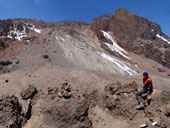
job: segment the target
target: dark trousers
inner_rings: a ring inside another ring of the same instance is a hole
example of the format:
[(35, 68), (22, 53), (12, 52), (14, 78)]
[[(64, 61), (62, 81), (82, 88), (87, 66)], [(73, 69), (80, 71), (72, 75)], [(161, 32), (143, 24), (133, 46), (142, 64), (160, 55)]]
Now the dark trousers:
[(142, 97), (141, 99), (142, 94), (148, 93), (146, 94), (151, 95), (152, 91), (153, 93), (152, 86), (153, 85), (149, 85), (149, 86), (144, 88), (143, 90), (139, 91), (136, 95), (138, 102), (138, 103), (142, 104)]

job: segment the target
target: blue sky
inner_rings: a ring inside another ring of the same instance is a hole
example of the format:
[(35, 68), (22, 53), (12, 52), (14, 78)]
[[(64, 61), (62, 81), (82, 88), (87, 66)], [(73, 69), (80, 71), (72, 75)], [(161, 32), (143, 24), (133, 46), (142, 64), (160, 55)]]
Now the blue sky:
[(0, 0), (0, 19), (17, 18), (37, 19), (51, 22), (64, 21), (76, 21), (91, 22), (94, 17), (100, 16), (104, 14), (114, 14), (117, 9), (122, 7), (133, 13), (144, 17), (148, 19), (161, 25), (162, 29), (163, 32), (170, 36), (170, 0)]

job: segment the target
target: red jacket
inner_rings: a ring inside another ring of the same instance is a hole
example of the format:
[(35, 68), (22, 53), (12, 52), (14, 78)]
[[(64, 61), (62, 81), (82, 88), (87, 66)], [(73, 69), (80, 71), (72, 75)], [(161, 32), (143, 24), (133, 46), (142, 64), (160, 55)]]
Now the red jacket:
[(148, 78), (143, 79), (143, 82), (144, 86), (143, 87), (144, 89), (148, 81), (151, 83), (152, 87), (153, 90), (153, 86), (152, 79), (150, 77), (146, 77)]

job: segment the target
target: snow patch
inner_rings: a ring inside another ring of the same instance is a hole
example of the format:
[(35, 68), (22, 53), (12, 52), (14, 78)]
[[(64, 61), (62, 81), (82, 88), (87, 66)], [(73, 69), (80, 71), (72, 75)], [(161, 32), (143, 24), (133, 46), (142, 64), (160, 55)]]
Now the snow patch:
[(9, 32), (7, 37), (10, 38), (14, 38), (18, 40), (22, 40), (21, 39), (27, 36), (25, 30), (26, 30), (24, 26), (23, 29), (23, 31), (21, 31), (17, 30), (16, 26), (14, 24), (13, 30), (11, 26), (10, 31), (11, 32)]
[(35, 26), (31, 24), (25, 23), (24, 27), (23, 25), (23, 30), (22, 31), (18, 30), (16, 25), (14, 23), (13, 27), (10, 27), (10, 31), (8, 33), (7, 37), (10, 38), (14, 38), (20, 41), (23, 40), (21, 39), (27, 36), (26, 31), (26, 29), (27, 25), (29, 29), (34, 31), (38, 33), (41, 33), (42, 30), (35, 28)]
[(34, 28), (34, 31), (38, 33), (41, 33), (41, 30), (36, 28)]
[(114, 58), (102, 52), (98, 52), (96, 53), (103, 57), (117, 65), (119, 68), (125, 71), (130, 75), (136, 74), (137, 72), (130, 68), (122, 62), (121, 61)]
[(30, 42), (30, 40), (26, 40), (27, 44), (31, 43)]
[[(107, 40), (112, 42), (112, 44), (109, 44), (109, 43), (105, 43), (109, 47), (111, 51), (115, 52), (114, 51), (120, 54), (120, 55), (130, 60), (130, 58), (128, 57), (125, 54), (128, 54), (124, 49), (120, 47), (118, 44), (113, 40), (112, 36), (109, 33), (105, 32), (105, 31), (101, 30), (102, 33), (103, 33), (104, 36)], [(124, 53), (126, 53), (124, 54)]]
[(65, 35), (66, 38), (70, 38), (70, 36), (69, 35)]
[(64, 42), (65, 42), (65, 39), (64, 38), (60, 39)]
[(157, 122), (153, 122), (152, 125), (155, 126), (157, 125)]
[(55, 36), (56, 40), (58, 40), (58, 38), (59, 37)]
[[(30, 24), (29, 28), (28, 26), (29, 29), (34, 31), (38, 33), (42, 33), (40, 32), (43, 30), (35, 28), (35, 26), (31, 24)], [(31, 27), (30, 28), (30, 26), (31, 26)]]
[(126, 63), (130, 66), (131, 66), (130, 63)]
[(160, 35), (158, 33), (156, 36), (164, 41), (166, 41), (169, 45), (170, 43), (170, 41), (169, 41)]
[(112, 51), (116, 51), (117, 52), (124, 57), (130, 60), (132, 60), (127, 56), (122, 53), (122, 52), (115, 48), (115, 46), (111, 44), (107, 43), (105, 43), (110, 49)]
[(147, 123), (145, 123), (141, 125), (140, 124), (140, 128), (144, 128), (148, 127)]

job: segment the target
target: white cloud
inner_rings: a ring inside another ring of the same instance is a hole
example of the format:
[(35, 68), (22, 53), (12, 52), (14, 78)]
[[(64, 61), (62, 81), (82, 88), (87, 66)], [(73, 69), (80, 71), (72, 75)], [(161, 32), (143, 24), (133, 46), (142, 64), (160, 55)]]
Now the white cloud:
[(40, 0), (34, 0), (34, 4), (36, 4), (36, 5), (40, 3), (42, 1)]

